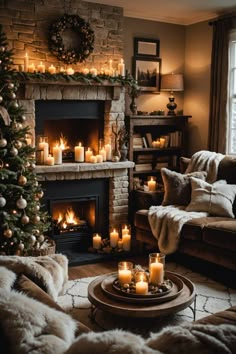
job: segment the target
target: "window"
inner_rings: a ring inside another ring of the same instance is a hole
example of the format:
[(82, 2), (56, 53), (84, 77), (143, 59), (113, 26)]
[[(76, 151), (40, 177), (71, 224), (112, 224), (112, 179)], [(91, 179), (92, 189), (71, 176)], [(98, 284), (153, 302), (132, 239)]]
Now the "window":
[(230, 154), (236, 154), (236, 30), (233, 30), (230, 35), (229, 54), (229, 75), (228, 80), (229, 84), (228, 93), (228, 130), (227, 153)]

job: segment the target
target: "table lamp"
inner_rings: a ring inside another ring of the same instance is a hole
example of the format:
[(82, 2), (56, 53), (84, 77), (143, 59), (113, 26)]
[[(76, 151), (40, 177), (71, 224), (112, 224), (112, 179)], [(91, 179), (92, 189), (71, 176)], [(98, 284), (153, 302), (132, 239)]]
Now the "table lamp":
[(169, 102), (167, 105), (168, 110), (169, 108), (168, 115), (176, 115), (175, 110), (177, 106), (177, 104), (175, 102), (175, 98), (173, 92), (176, 91), (183, 91), (184, 89), (183, 76), (182, 74), (175, 74), (171, 73), (173, 74), (168, 74), (162, 75), (161, 80), (161, 91), (170, 91)]

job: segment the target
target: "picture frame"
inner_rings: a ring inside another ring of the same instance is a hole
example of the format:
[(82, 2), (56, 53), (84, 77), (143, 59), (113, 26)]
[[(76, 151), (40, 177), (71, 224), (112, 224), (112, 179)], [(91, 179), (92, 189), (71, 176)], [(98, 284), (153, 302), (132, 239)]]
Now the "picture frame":
[(155, 57), (159, 57), (160, 46), (160, 42), (158, 39), (154, 39), (140, 38), (135, 37), (134, 40), (134, 56), (138, 56)]
[(159, 92), (160, 90), (160, 81), (161, 63), (161, 59), (156, 57), (149, 58), (144, 56), (135, 56), (133, 59), (133, 75), (138, 85), (141, 89), (142, 91), (147, 92)]

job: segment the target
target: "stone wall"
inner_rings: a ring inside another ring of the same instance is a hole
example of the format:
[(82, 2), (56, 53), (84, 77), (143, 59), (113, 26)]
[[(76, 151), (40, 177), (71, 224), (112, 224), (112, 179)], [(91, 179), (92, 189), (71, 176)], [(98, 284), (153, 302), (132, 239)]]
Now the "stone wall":
[(50, 25), (66, 13), (70, 15), (74, 14), (78, 15), (88, 22), (95, 33), (95, 47), (93, 52), (86, 61), (86, 63), (76, 64), (72, 67), (76, 70), (80, 69), (85, 66), (89, 68), (95, 67), (99, 70), (101, 66), (108, 65), (108, 61), (112, 59), (115, 67), (123, 56), (123, 8), (97, 4), (77, 0), (0, 0), (0, 21), (7, 36), (10, 48), (14, 49), (14, 65), (17, 70), (20, 64), (24, 64), (24, 57), (27, 51), (31, 63), (34, 63), (36, 67), (42, 60), (48, 68), (51, 64), (59, 68), (62, 65), (55, 56), (51, 54), (48, 48), (48, 30)]

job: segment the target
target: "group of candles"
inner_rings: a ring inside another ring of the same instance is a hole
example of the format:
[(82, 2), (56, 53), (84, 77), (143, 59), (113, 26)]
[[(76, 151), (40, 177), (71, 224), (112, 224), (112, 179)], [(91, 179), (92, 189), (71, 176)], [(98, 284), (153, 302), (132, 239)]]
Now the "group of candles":
[(130, 284), (134, 279), (135, 283), (136, 294), (144, 295), (148, 294), (148, 289), (149, 283), (156, 285), (163, 283), (164, 278), (165, 255), (161, 253), (150, 253), (149, 256), (149, 280), (146, 271), (137, 271), (133, 277), (133, 262), (118, 262), (118, 279), (121, 285)]
[[(122, 226), (121, 235), (121, 239), (119, 233), (115, 228), (111, 231), (109, 236), (110, 240), (110, 246), (113, 248), (117, 248), (115, 247), (121, 248), (125, 251), (130, 251), (131, 245), (131, 238), (130, 229), (126, 224), (123, 228)], [(93, 248), (98, 250), (101, 249), (102, 241), (102, 236), (97, 233), (93, 235)]]
[[(125, 75), (125, 67), (124, 60), (120, 58), (117, 69), (114, 68), (112, 59), (109, 60), (109, 65), (106, 67), (102, 67), (99, 72), (95, 67), (90, 68), (86, 68), (86, 67), (82, 69), (83, 74), (89, 74), (89, 73), (95, 76), (99, 74), (103, 74), (111, 76), (116, 76), (121, 75), (123, 78)], [(26, 53), (24, 59), (24, 68), (20, 67), (20, 70), (23, 71), (32, 73), (37, 72), (42, 73), (49, 72), (50, 74), (54, 74), (58, 71), (56, 67), (52, 64), (46, 69), (46, 68), (45, 64), (41, 61), (36, 67), (34, 63), (29, 63), (29, 58), (28, 53)], [(69, 67), (65, 69), (64, 67), (60, 67), (59, 72), (61, 73), (65, 73), (68, 75), (72, 75), (76, 72), (75, 71), (72, 67)]]
[(75, 157), (75, 161), (78, 162), (83, 162), (100, 163), (106, 161), (111, 161), (112, 159), (112, 155), (111, 144), (106, 144), (99, 149), (99, 154), (95, 155), (94, 156), (93, 151), (92, 149), (88, 147), (88, 148), (85, 152), (84, 148), (80, 142), (79, 145), (74, 147)]
[(155, 148), (164, 148), (166, 143), (166, 139), (164, 138), (160, 138), (158, 139), (157, 139), (152, 142), (152, 146)]

